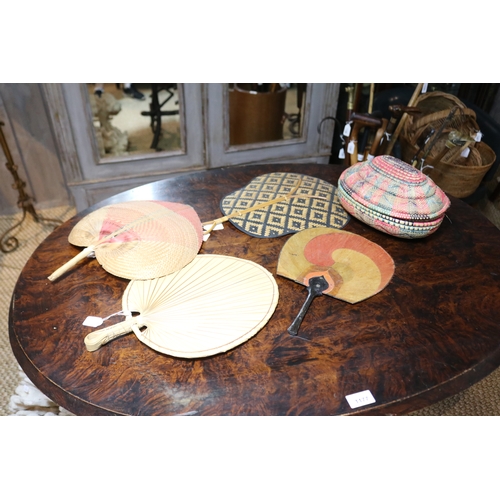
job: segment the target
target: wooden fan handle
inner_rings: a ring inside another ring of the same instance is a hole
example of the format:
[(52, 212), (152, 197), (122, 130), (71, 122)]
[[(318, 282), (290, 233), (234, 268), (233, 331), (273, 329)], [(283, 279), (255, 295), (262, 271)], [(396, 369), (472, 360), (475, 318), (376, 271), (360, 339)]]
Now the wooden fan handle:
[(245, 214), (250, 212), (264, 208), (271, 205), (285, 201), (292, 197), (298, 189), (302, 183), (302, 179), (300, 179), (298, 183), (289, 193), (270, 200), (265, 202), (260, 203), (252, 206), (246, 209), (241, 210), (237, 210), (225, 216), (208, 222), (202, 223), (202, 227), (209, 225), (210, 227), (203, 234), (209, 234), (215, 227), (218, 224), (225, 222), (234, 217), (240, 217)]
[(78, 262), (82, 260), (93, 252), (95, 247), (93, 246), (89, 246), (83, 250), (70, 260), (51, 274), (48, 278), (51, 281), (53, 281), (70, 269), (75, 266)]
[(99, 330), (97, 330), (87, 335), (84, 340), (85, 345), (88, 351), (92, 352), (95, 351), (105, 344), (116, 338), (132, 332), (132, 326), (137, 325), (139, 328), (145, 325), (141, 317), (137, 316), (128, 319), (124, 321)]

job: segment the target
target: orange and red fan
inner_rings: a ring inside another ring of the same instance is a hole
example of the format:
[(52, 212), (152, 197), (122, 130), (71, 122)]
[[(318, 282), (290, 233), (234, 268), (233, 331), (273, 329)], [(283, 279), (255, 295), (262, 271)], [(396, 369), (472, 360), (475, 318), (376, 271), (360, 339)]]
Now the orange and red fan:
[(380, 246), (361, 236), (345, 231), (328, 228), (312, 228), (297, 233), (288, 240), (281, 251), (278, 264), (277, 273), (282, 276), (308, 287), (308, 298), (288, 332), (297, 336), (298, 329), (314, 297), (325, 294), (353, 304), (366, 299), (378, 293), (388, 284), (394, 273), (394, 262), (388, 253)]

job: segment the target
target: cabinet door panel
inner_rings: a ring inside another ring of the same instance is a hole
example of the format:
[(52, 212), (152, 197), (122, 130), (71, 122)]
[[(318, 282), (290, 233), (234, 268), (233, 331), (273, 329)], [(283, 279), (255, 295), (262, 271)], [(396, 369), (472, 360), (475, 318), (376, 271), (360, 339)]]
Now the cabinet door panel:
[[(127, 152), (120, 154), (104, 154), (95, 131), (100, 128), (94, 124), (99, 121), (86, 84), (62, 84), (63, 91), (81, 170), (82, 181), (102, 179), (119, 179), (125, 176), (139, 176), (181, 171), (204, 166), (201, 88), (198, 84), (177, 84), (177, 96), (179, 113), (178, 120), (180, 136), (176, 147), (160, 151), (153, 149)], [(121, 128), (126, 128), (125, 124), (119, 122), (120, 110), (115, 117), (111, 117), (110, 126), (115, 127), (114, 123), (118, 123)], [(146, 117), (144, 133), (148, 133), (152, 142), (154, 134), (150, 128), (149, 117)], [(137, 119), (144, 119), (141, 110), (136, 109)]]
[[(339, 84), (310, 84), (292, 84), (287, 93), (293, 93), (291, 99), (284, 100), (284, 112), (283, 114), (282, 90), (274, 93), (247, 90), (249, 85), (273, 85), (271, 84), (206, 84), (207, 113), (206, 146), (210, 168), (248, 163), (283, 161), (316, 161), (327, 163), (330, 156), (334, 127), (330, 119), (319, 128), (320, 121), (327, 116), (335, 116), (339, 89)], [(290, 119), (295, 107), (295, 114), (300, 114), (300, 123), (294, 123), (294, 117)], [(297, 91), (301, 87), (301, 102), (297, 97)], [(279, 121), (284, 114), (284, 119), (280, 130)], [(271, 97), (276, 99), (270, 102)]]

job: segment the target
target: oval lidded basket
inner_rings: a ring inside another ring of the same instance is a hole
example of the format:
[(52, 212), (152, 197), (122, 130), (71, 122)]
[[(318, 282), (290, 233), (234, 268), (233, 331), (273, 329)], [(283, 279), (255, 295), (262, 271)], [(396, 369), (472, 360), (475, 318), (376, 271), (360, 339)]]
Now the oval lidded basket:
[(438, 229), (450, 204), (450, 200), (443, 191), (433, 180), (407, 163), (395, 157), (385, 155), (355, 164), (342, 172), (338, 182), (339, 200), (347, 212), (376, 229), (401, 238), (420, 238), (428, 236)]

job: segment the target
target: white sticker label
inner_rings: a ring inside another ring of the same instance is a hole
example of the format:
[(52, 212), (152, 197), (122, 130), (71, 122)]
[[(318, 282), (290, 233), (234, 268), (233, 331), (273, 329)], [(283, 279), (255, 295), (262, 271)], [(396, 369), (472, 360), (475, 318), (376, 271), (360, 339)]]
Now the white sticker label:
[(343, 134), (345, 137), (349, 137), (351, 132), (351, 128), (350, 123), (352, 122), (347, 122), (345, 125), (343, 132)]
[(99, 317), (89, 316), (84, 320), (83, 324), (84, 326), (95, 327), (99, 326), (103, 324), (103, 319)]
[(339, 151), (339, 153), (338, 158), (340, 159), (344, 159), (345, 157), (345, 153), (344, 148), (341, 148)]
[(114, 316), (119, 315), (126, 316), (132, 314), (129, 312), (125, 311), (121, 311), (117, 312), (110, 315), (104, 318), (92, 316), (88, 316), (84, 321), (82, 324), (85, 326), (94, 327), (101, 326), (104, 322), (105, 321)]
[[(212, 230), (220, 230), (224, 229), (224, 227), (222, 223), (219, 223), (212, 228)], [(211, 232), (208, 233), (203, 235), (203, 240), (204, 242), (208, 240), (211, 234)], [(203, 226), (203, 229), (206, 231), (211, 230), (209, 229), (213, 226), (210, 224)]]
[(467, 147), (462, 151), (461, 156), (467, 158), (468, 158), (468, 157), (470, 153), (470, 148)]
[(369, 390), (365, 390), (357, 393), (346, 396), (346, 399), (352, 409), (371, 404), (376, 402), (373, 396)]
[(350, 141), (347, 148), (347, 153), (350, 154), (354, 153), (355, 145), (353, 141)]
[[(212, 230), (222, 230), (224, 229), (224, 225), (221, 223), (218, 224), (214, 226)], [(208, 230), (212, 227), (210, 226), (212, 225), (208, 224), (204, 226), (203, 227), (204, 230)]]
[(478, 131), (474, 137), (475, 142), (481, 142), (482, 138), (482, 132)]

